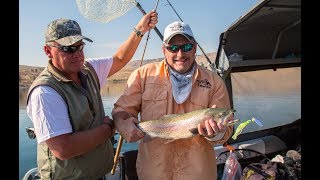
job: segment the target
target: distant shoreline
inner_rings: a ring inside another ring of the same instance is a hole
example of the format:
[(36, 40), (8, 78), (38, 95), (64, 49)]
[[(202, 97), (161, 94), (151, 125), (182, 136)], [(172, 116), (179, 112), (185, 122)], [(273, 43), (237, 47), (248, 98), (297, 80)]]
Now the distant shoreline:
[[(101, 95), (106, 96), (116, 96), (122, 94), (126, 86), (126, 80), (120, 80), (118, 81), (108, 81), (108, 82), (105, 86), (101, 88), (101, 92), (100, 90)], [(19, 106), (26, 106), (27, 99), (27, 95), (29, 88), (30, 87), (24, 87), (20, 88), (19, 86)]]
[[(40, 73), (46, 67), (39, 67), (24, 65), (19, 65), (19, 92), (23, 92), (28, 90), (30, 86), (33, 81)], [(140, 61), (138, 60), (133, 60), (135, 61), (130, 61), (126, 66), (116, 73), (115, 74), (108, 78), (108, 82), (111, 83), (121, 83), (126, 82), (130, 75), (133, 70), (138, 68), (140, 65)], [(196, 57), (196, 61), (198, 64), (202, 64), (206, 67), (210, 66), (207, 60), (204, 55), (197, 55)], [(162, 58), (158, 58), (156, 59), (152, 59), (144, 60), (142, 65), (147, 64), (153, 62), (158, 62), (164, 59)], [(211, 53), (206, 54), (211, 61), (212, 62), (213, 62), (216, 56), (215, 52)]]

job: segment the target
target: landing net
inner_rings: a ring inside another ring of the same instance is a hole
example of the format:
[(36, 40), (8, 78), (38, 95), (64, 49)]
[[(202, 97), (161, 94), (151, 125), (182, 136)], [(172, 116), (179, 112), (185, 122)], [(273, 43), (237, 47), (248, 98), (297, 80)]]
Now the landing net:
[(76, 0), (79, 10), (84, 17), (90, 20), (92, 20), (98, 22), (106, 23), (123, 15), (128, 11), (134, 6), (136, 5), (136, 1), (134, 0)]

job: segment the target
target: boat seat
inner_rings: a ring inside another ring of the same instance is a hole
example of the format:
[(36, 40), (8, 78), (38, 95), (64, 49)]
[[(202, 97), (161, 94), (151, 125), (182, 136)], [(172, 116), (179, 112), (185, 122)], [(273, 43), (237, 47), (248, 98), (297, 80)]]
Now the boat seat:
[(121, 165), (122, 177), (123, 177), (122, 180), (138, 180), (138, 178), (136, 170), (136, 162), (138, 151), (139, 150), (130, 150), (132, 151), (128, 151), (124, 152), (120, 158)]

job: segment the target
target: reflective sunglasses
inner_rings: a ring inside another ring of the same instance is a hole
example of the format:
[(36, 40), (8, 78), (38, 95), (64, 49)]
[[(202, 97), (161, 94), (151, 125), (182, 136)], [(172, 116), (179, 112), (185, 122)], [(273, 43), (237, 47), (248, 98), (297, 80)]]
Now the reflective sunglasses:
[(61, 46), (49, 45), (49, 46), (58, 48), (60, 51), (71, 54), (75, 53), (77, 50), (82, 51), (84, 47), (85, 43), (83, 41), (83, 43), (77, 46)]
[(172, 53), (175, 53), (179, 51), (180, 48), (183, 52), (187, 52), (191, 50), (192, 50), (192, 49), (194, 45), (195, 44), (189, 43), (185, 44), (184, 44), (180, 46), (176, 45), (169, 45), (165, 46), (166, 49)]

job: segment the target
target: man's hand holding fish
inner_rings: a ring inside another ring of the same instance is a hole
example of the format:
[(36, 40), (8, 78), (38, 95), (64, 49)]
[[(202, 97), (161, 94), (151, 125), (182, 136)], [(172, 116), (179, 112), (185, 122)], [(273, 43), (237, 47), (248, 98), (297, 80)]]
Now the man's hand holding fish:
[[(233, 114), (223, 120), (219, 121), (220, 120), (215, 121), (212, 117), (210, 117), (204, 120), (198, 124), (198, 130), (199, 134), (205, 137), (209, 140), (213, 140), (215, 139), (210, 139), (221, 133), (222, 136), (226, 130), (226, 128), (230, 122), (233, 122)], [(213, 105), (212, 108), (216, 108), (216, 105)]]
[(120, 109), (116, 110), (118, 111), (113, 112), (112, 117), (113, 115), (113, 119), (117, 119), (119, 121), (115, 121), (115, 125), (118, 131), (119, 132), (120, 132), (122, 136), (126, 141), (127, 142), (135, 142), (139, 140), (144, 137), (144, 132), (143, 132), (135, 125), (139, 123), (138, 119), (133, 116), (130, 114)]

